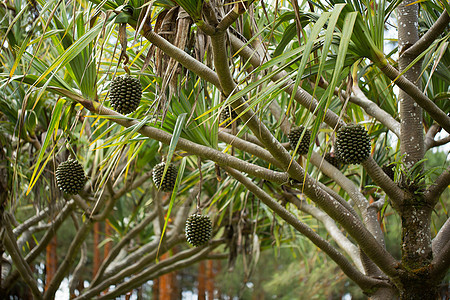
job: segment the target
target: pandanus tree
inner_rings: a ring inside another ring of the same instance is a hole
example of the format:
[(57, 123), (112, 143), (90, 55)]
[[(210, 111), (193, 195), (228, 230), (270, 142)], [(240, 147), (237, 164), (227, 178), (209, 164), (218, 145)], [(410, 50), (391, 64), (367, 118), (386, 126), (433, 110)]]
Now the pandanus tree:
[[(7, 292), (21, 278), (30, 288), (35, 298), (52, 299), (64, 278), (70, 277), (73, 291), (82, 277), (86, 259), (86, 242), (94, 223), (106, 221), (115, 229), (106, 239), (114, 244), (92, 280), (72, 295), (77, 299), (109, 298), (121, 295), (167, 272), (228, 252), (231, 265), (237, 254), (270, 245), (271, 220), (277, 219), (303, 235), (338, 265), (348, 278), (374, 299), (435, 299), (450, 265), (450, 223), (445, 214), (445, 191), (450, 182), (450, 167), (430, 169), (424, 159), (427, 152), (450, 141), (448, 45), (449, 3), (444, 1), (341, 1), (276, 2), (264, 1), (100, 1), (46, 1), (5, 3), (2, 7), (2, 119), (8, 128), (2, 134), (2, 159), (7, 171), (2, 183), (2, 291)], [(69, 215), (77, 231), (45, 292), (41, 290), (30, 268)], [(68, 157), (79, 160), (87, 173), (87, 182), (78, 195), (62, 194), (56, 190), (54, 175), (57, 166)], [(212, 217), (212, 239), (197, 248), (188, 246), (183, 232), (187, 217), (195, 212)], [(386, 248), (387, 225), (382, 222), (387, 209), (401, 218), (401, 257), (396, 258)], [(165, 192), (151, 184), (151, 169), (162, 160), (166, 163), (163, 177), (172, 162), (177, 168), (173, 192)], [(133, 99), (129, 109), (123, 109), (128, 93), (109, 95), (117, 90), (117, 79), (136, 77), (142, 86), (143, 96), (137, 103), (133, 88), (127, 88)], [(316, 219), (327, 232), (325, 236), (314, 231), (304, 217)], [(18, 213), (33, 199), (37, 214), (26, 217)], [(159, 262), (158, 256), (181, 244), (182, 250)], [(387, 31), (397, 31), (399, 37), (385, 47)], [(35, 235), (40, 238), (33, 249), (22, 248)]]

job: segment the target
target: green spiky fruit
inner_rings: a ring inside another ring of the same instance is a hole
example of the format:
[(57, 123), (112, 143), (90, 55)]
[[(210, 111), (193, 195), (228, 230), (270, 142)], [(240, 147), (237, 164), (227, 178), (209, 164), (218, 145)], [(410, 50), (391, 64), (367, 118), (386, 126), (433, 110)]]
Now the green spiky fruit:
[(175, 185), (176, 180), (178, 171), (176, 167), (171, 164), (169, 165), (166, 173), (163, 180), (162, 179), (163, 174), (166, 163), (165, 162), (161, 162), (154, 167), (152, 173), (153, 180), (157, 188), (162, 190), (163, 191), (167, 192), (172, 191)]
[(341, 161), (340, 160), (336, 154), (331, 152), (332, 153), (326, 153), (324, 157), (325, 160), (336, 168), (339, 169), (340, 169), (341, 165)]
[(394, 180), (395, 172), (395, 166), (392, 164), (384, 164), (383, 166), (382, 164), (382, 169), (391, 180)]
[(237, 113), (230, 107), (232, 106), (227, 106), (221, 111), (220, 118), (220, 123), (224, 126), (229, 126), (234, 120), (234, 122), (238, 122), (239, 121)]
[(142, 95), (142, 87), (139, 79), (130, 76), (126, 74), (125, 76), (117, 77), (112, 81), (110, 89), (110, 103), (114, 110), (122, 114), (127, 114), (132, 112), (136, 110), (139, 105)]
[(349, 125), (345, 126), (342, 126), (337, 132), (336, 144), (335, 144), (338, 156), (341, 161), (347, 164), (358, 164), (362, 162), (368, 158), (370, 154), (370, 139), (368, 133), (363, 126), (359, 125)]
[(187, 219), (186, 223), (186, 227), (185, 229), (187, 241), (192, 245), (197, 247), (202, 245), (206, 243), (210, 240), (212, 232), (212, 223), (210, 217), (206, 215), (197, 214), (193, 214)]
[(62, 163), (57, 167), (55, 175), (57, 184), (60, 189), (64, 192), (70, 194), (78, 194), (83, 188), (85, 184), (86, 180), (85, 172), (82, 167), (77, 160), (69, 159)]
[[(305, 126), (298, 126), (300, 127), (292, 128), (288, 136), (290, 146), (293, 150), (296, 148), (299, 141), (305, 128), (303, 127)], [(303, 155), (307, 154), (309, 149), (311, 137), (311, 131), (307, 129), (306, 130), (302, 138), (298, 147), (297, 153), (301, 155)]]

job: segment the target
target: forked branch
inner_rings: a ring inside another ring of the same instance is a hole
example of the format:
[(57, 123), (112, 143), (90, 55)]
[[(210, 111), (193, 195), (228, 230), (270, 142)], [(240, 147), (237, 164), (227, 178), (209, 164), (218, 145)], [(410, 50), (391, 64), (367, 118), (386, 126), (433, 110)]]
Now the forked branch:
[(372, 289), (377, 286), (389, 286), (386, 282), (368, 277), (362, 273), (350, 263), (344, 255), (337, 250), (327, 241), (322, 238), (309, 227), (297, 219), (296, 217), (275, 201), (266, 193), (249, 179), (239, 172), (231, 168), (226, 167), (225, 170), (238, 181), (241, 183), (250, 191), (279, 216), (292, 226), (299, 232), (304, 235), (336, 262), (346, 275), (356, 283), (364, 290)]

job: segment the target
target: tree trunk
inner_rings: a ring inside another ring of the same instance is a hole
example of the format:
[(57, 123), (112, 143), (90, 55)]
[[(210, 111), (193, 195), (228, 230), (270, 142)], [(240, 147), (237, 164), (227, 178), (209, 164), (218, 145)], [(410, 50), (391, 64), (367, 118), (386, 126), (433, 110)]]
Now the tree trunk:
[[(413, 173), (411, 168), (424, 158), (424, 145), (423, 110), (411, 97), (401, 90), (399, 94), (401, 126), (401, 152), (403, 156), (403, 164), (406, 174), (402, 174), (400, 185), (404, 190), (407, 196), (402, 207), (398, 208), (402, 223), (402, 265), (406, 272), (401, 276), (400, 299), (437, 299), (437, 283), (428, 281), (431, 261), (433, 257), (431, 245), (431, 228), (430, 228), (432, 208), (423, 198), (423, 191), (422, 182), (416, 178), (423, 173), (423, 166), (419, 166)], [(416, 57), (402, 55), (404, 51), (416, 43), (419, 38), (418, 27), (418, 4), (413, 0), (406, 0), (401, 2), (397, 10), (398, 14), (398, 39), (400, 52), (399, 63), (399, 71), (403, 72)], [(419, 61), (404, 74), (408, 80), (421, 87), (420, 76), (422, 69), (422, 61)]]
[(215, 278), (214, 261), (212, 260), (207, 260), (206, 264), (207, 270), (206, 272), (207, 276), (206, 287), (208, 298), (210, 300), (214, 299), (214, 286)]
[(51, 240), (47, 246), (46, 249), (46, 276), (45, 285), (45, 289), (46, 291), (48, 287), (53, 278), (56, 273), (57, 267), (57, 239), (56, 234)]
[(159, 289), (159, 280), (160, 279), (156, 278), (154, 280), (153, 278), (152, 295), (152, 299), (157, 300), (159, 299), (159, 294), (160, 296)]
[[(174, 271), (170, 273), (170, 287), (171, 295), (170, 299), (173, 300), (177, 300), (182, 298), (182, 293), (179, 280), (178, 281), (177, 275), (178, 271)], [(177, 253), (177, 247), (174, 247), (171, 252), (173, 256), (174, 255)]]
[[(159, 296), (161, 300), (166, 299), (170, 299), (171, 293), (171, 274), (169, 273), (170, 274), (166, 274), (159, 277)], [(161, 261), (169, 257), (169, 253), (164, 253), (160, 258)]]
[[(108, 239), (113, 235), (112, 227), (111, 226), (107, 219), (106, 221), (105, 224), (105, 238)], [(109, 241), (104, 245), (104, 251), (103, 260), (106, 259), (110, 252), (112, 248), (112, 243), (113, 242)]]
[(93, 241), (93, 248), (94, 246), (93, 253), (93, 278), (94, 278), (98, 271), (102, 260), (100, 256), (101, 255), (99, 247), (98, 247), (100, 243), (100, 224), (101, 223), (97, 222), (94, 224)]
[(201, 261), (199, 264), (198, 279), (198, 300), (206, 300), (206, 287), (205, 272), (206, 270), (205, 265), (205, 261)]

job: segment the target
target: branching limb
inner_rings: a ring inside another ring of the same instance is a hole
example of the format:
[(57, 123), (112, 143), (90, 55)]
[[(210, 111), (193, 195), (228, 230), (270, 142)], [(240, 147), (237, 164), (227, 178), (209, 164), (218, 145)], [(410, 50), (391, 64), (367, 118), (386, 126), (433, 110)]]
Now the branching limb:
[(42, 299), (42, 295), (37, 286), (36, 281), (33, 277), (32, 272), (29, 266), (21, 254), (19, 249), (16, 243), (14, 235), (11, 226), (10, 228), (11, 221), (8, 213), (4, 213), (1, 221), (3, 230), (2, 238), (4, 247), (8, 252), (11, 257), (14, 264), (21, 276), (27, 284), (31, 291), (35, 299)]
[(441, 129), (439, 125), (435, 124), (433, 124), (429, 129), (427, 133), (426, 134), (424, 143), (425, 151), (426, 152), (427, 151), (431, 148), (436, 147), (450, 143), (450, 135), (444, 138), (439, 140), (435, 140), (435, 137), (437, 134)]
[(97, 285), (99, 281), (102, 277), (106, 269), (110, 264), (117, 256), (122, 248), (125, 246), (138, 234), (154, 219), (155, 219), (158, 211), (154, 210), (149, 214), (137, 225), (131, 230), (121, 239), (119, 243), (114, 246), (107, 257), (102, 263), (96, 275), (91, 284), (93, 286)]
[(320, 155), (312, 151), (310, 162), (314, 165), (320, 169), (326, 175), (336, 181), (336, 183), (344, 189), (350, 197), (356, 204), (358, 208), (362, 215), (364, 222), (368, 229), (382, 246), (385, 246), (384, 240), (384, 236), (377, 218), (377, 214), (372, 212), (373, 211), (368, 210), (369, 204), (367, 200), (364, 195), (360, 192), (359, 188), (349, 179), (345, 176), (336, 168), (330, 164)]
[(379, 200), (374, 202), (369, 205), (369, 209), (373, 209), (377, 212), (378, 212), (382, 209), (385, 204), (385, 195), (383, 195)]
[[(247, 162), (208, 147), (194, 143), (181, 137), (178, 141), (177, 148), (199, 156), (205, 159), (208, 159), (214, 161), (220, 166), (224, 165), (233, 167), (241, 171), (266, 180), (276, 182), (281, 184), (288, 181), (288, 177), (286, 173), (272, 171), (267, 169)], [(163, 142), (169, 146), (172, 135), (162, 130), (148, 126), (144, 126), (138, 131), (142, 134), (148, 137)], [(133, 120), (119, 119), (112, 118), (113, 121), (125, 127), (129, 127), (138, 124), (138, 121)], [(111, 110), (104, 107), (99, 107), (95, 112), (101, 115), (120, 116), (123, 116)]]
[(334, 240), (341, 249), (346, 252), (361, 273), (363, 273), (364, 269), (361, 260), (359, 256), (359, 249), (346, 237), (344, 235), (333, 220), (329, 216), (319, 209), (309, 204), (305, 201), (300, 200), (299, 198), (289, 193), (284, 192), (282, 195), (287, 201), (293, 204), (300, 210), (312, 216), (323, 224), (333, 240)]
[[(249, 106), (241, 99), (237, 99), (232, 106), (251, 130), (266, 147), (269, 152), (282, 164), (292, 178), (302, 183), (304, 193), (311, 199), (331, 217), (338, 222), (357, 240), (359, 245), (374, 262), (387, 274), (394, 280), (397, 280), (398, 272), (396, 268), (398, 264), (394, 258), (380, 245), (374, 237), (363, 225), (360, 220), (348, 213), (348, 211), (333, 198), (318, 187), (315, 181), (298, 164), (275, 138), (268, 129), (251, 110), (247, 110)], [(213, 46), (213, 50), (214, 60), (218, 76), (225, 94), (230, 94), (234, 92), (236, 85), (232, 79), (228, 66), (226, 69), (220, 59), (227, 55), (221, 43), (218, 40)], [(227, 166), (225, 169), (230, 170)]]
[[(135, 263), (126, 267), (114, 268), (114, 271), (109, 274), (105, 279), (95, 286), (91, 286), (84, 290), (83, 294), (76, 298), (80, 300), (83, 299), (92, 299), (96, 295), (103, 291), (111, 285), (116, 284), (126, 278), (137, 272), (139, 272), (147, 266), (150, 262), (155, 261), (158, 250), (159, 238), (154, 245), (153, 250)], [(165, 239), (160, 247), (160, 253), (164, 253), (176, 245), (185, 240), (184, 235), (178, 235), (176, 236), (172, 236)]]
[(79, 250), (93, 226), (94, 222), (91, 221), (91, 219), (87, 219), (82, 225), (78, 231), (75, 237), (66, 253), (65, 257), (61, 264), (60, 264), (54, 277), (51, 281), (47, 289), (44, 294), (44, 300), (50, 300), (55, 298), (55, 294), (61, 283), (61, 282), (67, 274), (71, 265), (73, 264), (77, 254)]
[[(40, 211), (40, 212), (33, 216), (28, 219), (18, 226), (13, 230), (14, 234), (16, 237), (20, 236), (23, 232), (32, 226), (36, 225), (39, 222), (45, 218), (48, 214), (50, 208), (46, 206), (46, 208)], [(52, 209), (56, 210), (57, 211), (61, 210), (64, 205), (65, 207), (65, 202), (57, 202)]]
[(298, 220), (296, 217), (275, 201), (259, 187), (241, 173), (231, 168), (226, 167), (225, 170), (232, 176), (246, 187), (250, 191), (279, 216), (292, 226), (299, 232), (304, 235), (336, 262), (346, 275), (356, 283), (364, 290), (370, 289), (376, 286), (382, 286), (386, 285), (386, 282), (371, 278), (366, 276), (356, 269), (345, 257), (345, 256), (338, 251), (327, 241), (322, 238), (310, 228), (306, 225)]
[[(323, 157), (312, 151), (310, 162), (318, 168), (325, 174), (337, 182), (347, 193), (356, 204), (362, 214), (364, 222), (369, 230), (381, 245), (385, 246), (384, 240), (384, 236), (379, 224), (376, 212), (368, 209), (368, 202), (357, 186), (337, 169), (326, 161)], [(337, 196), (322, 184), (318, 182), (319, 187), (323, 189), (335, 199), (351, 213), (359, 219), (359, 217), (346, 200), (342, 199), (338, 194)], [(279, 120), (281, 116), (278, 112), (274, 117)], [(278, 104), (274, 103), (272, 105), (277, 108)], [(277, 109), (275, 112), (282, 111)]]
[(416, 57), (424, 51), (437, 39), (439, 35), (443, 33), (450, 21), (450, 18), (448, 14), (447, 10), (444, 9), (444, 11), (434, 24), (425, 33), (420, 39), (400, 55), (407, 56)]
[(434, 206), (439, 200), (440, 195), (441, 195), (450, 184), (450, 167), (448, 167), (444, 172), (439, 175), (431, 186), (425, 191), (424, 196), (425, 200), (429, 203), (430, 203)]
[(378, 165), (370, 155), (369, 158), (362, 162), (361, 164), (372, 179), (378, 186), (380, 186), (389, 197), (394, 207), (397, 207), (401, 205), (404, 199), (404, 194), (402, 190), (398, 187), (396, 183), (392, 181), (389, 177)]
[(323, 173), (332, 179), (340, 186), (346, 191), (350, 198), (354, 200), (359, 209), (362, 213), (366, 210), (369, 203), (362, 193), (360, 192), (358, 187), (349, 179), (336, 168), (325, 160), (322, 156), (315, 152), (312, 152), (310, 162), (315, 166), (320, 169)]
[[(244, 151), (257, 156), (269, 162), (274, 164), (275, 166), (279, 166), (279, 164), (268, 151), (250, 142), (248, 142), (230, 134), (223, 131), (219, 131), (219, 138), (228, 143), (232, 144), (237, 148)], [(332, 196), (351, 213), (355, 216), (358, 217), (357, 213), (354, 210), (346, 201), (332, 190), (327, 187), (318, 181), (317, 183), (319, 186)], [(362, 201), (366, 201), (363, 195), (357, 191), (363, 199)], [(319, 159), (316, 159), (315, 162), (318, 163)], [(257, 139), (253, 136), (250, 136), (255, 139)], [(318, 153), (314, 155), (319, 156)]]
[(450, 117), (444, 112), (431, 100), (413, 83), (408, 80), (407, 78), (400, 74), (400, 72), (391, 65), (386, 62), (386, 65), (383, 66), (379, 66), (381, 71), (397, 85), (401, 89), (414, 99), (415, 102), (420, 106), (439, 124), (450, 134)]
[(175, 46), (166, 40), (156, 33), (152, 31), (150, 24), (145, 23), (143, 27), (142, 34), (144, 37), (157, 47), (161, 49), (165, 54), (171, 57), (188, 69), (206, 81), (211, 83), (217, 87), (220, 87), (220, 83), (216, 73), (209, 68), (208, 67), (191, 56), (184, 51)]
[(438, 281), (441, 281), (447, 273), (450, 267), (450, 240), (447, 240), (445, 244), (439, 252), (437, 253), (432, 262), (433, 269), (432, 270), (430, 276)]
[(92, 211), (91, 212), (92, 207), (89, 206), (85, 200), (81, 196), (77, 195), (76, 195), (72, 197), (71, 197), (75, 202), (80, 209), (85, 213), (91, 215)]
[(343, 198), (335, 191), (322, 183), (319, 181), (317, 181), (318, 186), (321, 188), (338, 202), (344, 207), (354, 216), (358, 218), (359, 218), (359, 216), (351, 205), (352, 199), (351, 199), (348, 201), (347, 201)]
[(450, 218), (448, 218), (444, 224), (440, 229), (438, 233), (434, 239), (432, 241), (432, 249), (434, 254), (440, 252), (445, 245), (450, 239)]
[[(267, 61), (261, 61), (256, 51), (251, 49), (247, 46), (239, 39), (235, 35), (230, 34), (230, 39), (233, 50), (236, 53), (244, 59), (250, 62), (251, 65), (256, 68)], [(294, 99), (312, 113), (318, 114), (315, 111), (318, 105), (317, 100), (312, 97), (308, 92), (304, 90), (300, 87), (299, 87), (294, 95)], [(324, 122), (330, 126), (330, 127), (335, 128), (338, 124), (342, 126), (343, 121), (338, 118), (340, 117), (330, 110), (326, 110), (324, 118)], [(271, 79), (273, 82), (277, 82), (281, 80), (287, 76), (287, 72), (282, 70), (278, 70), (274, 69), (275, 72)], [(290, 95), (294, 94), (294, 82), (290, 80), (280, 87), (280, 88)]]
[(378, 121), (384, 125), (391, 131), (400, 139), (400, 123), (384, 110), (379, 107), (376, 103), (368, 99), (359, 87), (356, 82), (353, 86), (353, 90), (354, 96), (350, 96), (349, 101), (356, 104), (363, 108), (366, 113), (371, 116), (378, 120)]
[[(364, 93), (360, 89), (357, 81), (355, 81), (352, 86), (353, 94), (348, 99), (353, 103), (363, 108), (366, 113), (376, 119), (385, 126), (391, 131), (400, 139), (400, 123), (393, 118), (392, 116), (382, 109), (374, 102), (368, 99)], [(336, 88), (333, 93), (338, 96), (340, 95), (344, 98), (348, 98), (347, 97), (346, 93)], [(322, 79), (319, 83), (319, 86), (325, 89), (328, 87), (328, 82)]]
[(269, 163), (281, 168), (280, 164), (270, 153), (270, 152), (255, 144), (248, 142), (233, 135), (225, 132), (226, 131), (219, 130), (218, 135), (219, 139), (239, 149), (248, 153), (256, 156), (264, 160)]
[(240, 1), (238, 1), (234, 6), (232, 10), (229, 11), (227, 15), (223, 18), (217, 26), (216, 29), (220, 32), (225, 32), (238, 18), (244, 11), (245, 13), (245, 9), (246, 8), (242, 9), (242, 5)]
[(142, 272), (134, 276), (127, 281), (119, 285), (117, 285), (115, 289), (99, 297), (98, 299), (111, 299), (119, 296), (130, 290), (140, 286), (149, 280), (182, 268), (186, 267), (206, 258), (206, 255), (224, 242), (220, 240), (215, 240), (204, 246), (189, 249), (178, 253), (169, 258), (164, 260), (159, 263), (148, 268)]
[[(73, 210), (76, 203), (72, 200), (67, 202), (65, 206), (57, 216), (52, 222), (52, 226), (48, 229), (36, 247), (35, 247), (26, 255), (25, 260), (27, 264), (30, 264), (43, 252), (50, 241), (56, 233), (58, 229), (64, 221)], [(4, 288), (8, 291), (13, 286), (13, 282), (18, 278), (19, 274), (17, 270), (15, 270), (6, 278), (1, 287)]]

